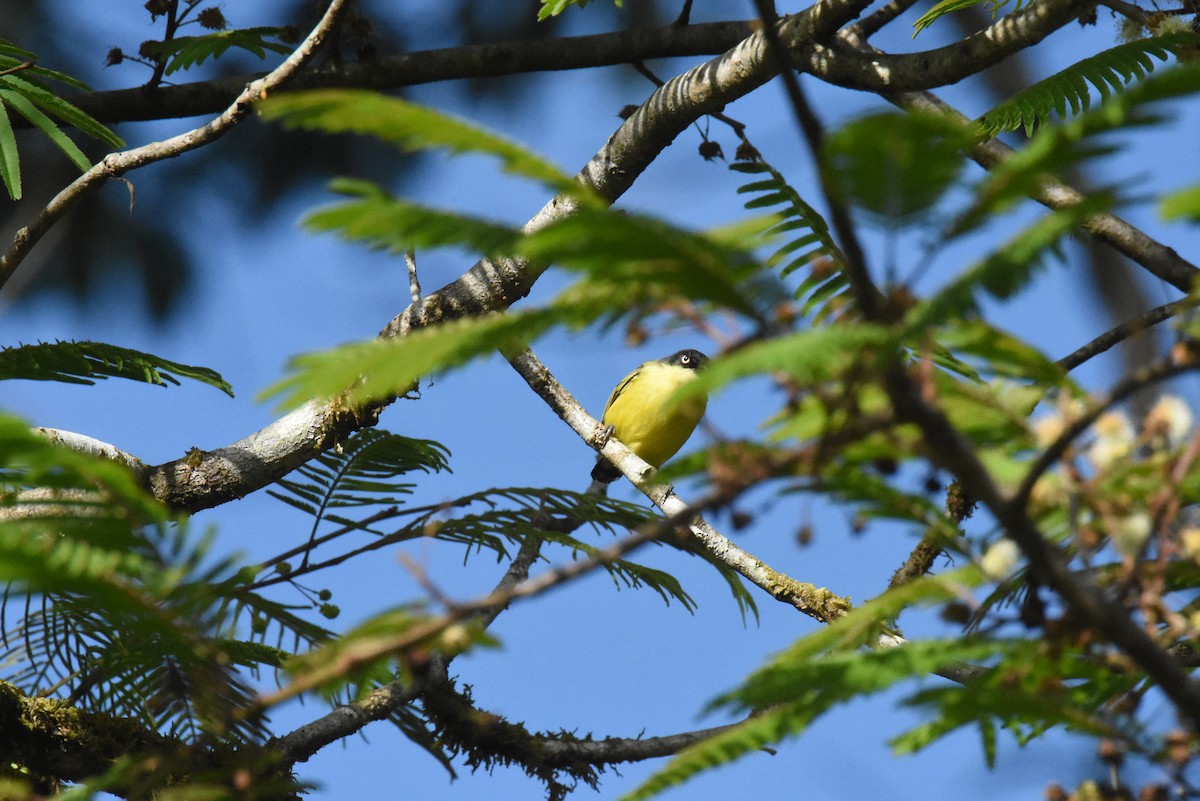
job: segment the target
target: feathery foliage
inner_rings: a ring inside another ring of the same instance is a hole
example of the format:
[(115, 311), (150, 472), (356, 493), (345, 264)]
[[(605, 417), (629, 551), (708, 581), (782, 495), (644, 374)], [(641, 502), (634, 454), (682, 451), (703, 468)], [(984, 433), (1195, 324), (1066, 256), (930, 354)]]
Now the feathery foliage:
[(372, 136), (404, 151), (423, 149), (445, 151), (451, 154), (475, 153), (495, 157), (508, 172), (534, 180), (582, 199), (587, 197), (583, 187), (572, 178), (538, 155), (498, 135), (454, 117), (420, 105), (374, 92), (355, 90), (314, 90), (271, 97), (256, 106), (265, 119), (282, 122), (286, 127), (334, 133), (353, 133)]
[(79, 341), (34, 344), (0, 348), (0, 380), (15, 379), (38, 380), (91, 385), (96, 381), (112, 377), (124, 378), (161, 386), (180, 385), (179, 377), (192, 379), (216, 388), (233, 397), (232, 387), (216, 372), (208, 368), (186, 365), (134, 350), (98, 342)]
[(293, 37), (286, 28), (274, 27), (255, 27), (241, 30), (222, 30), (198, 36), (175, 37), (167, 41), (151, 42), (143, 46), (147, 54), (165, 63), (164, 74), (169, 76), (181, 70), (187, 70), (199, 65), (210, 58), (216, 60), (233, 47), (253, 54), (260, 59), (265, 59), (268, 52), (287, 55), (293, 48), (284, 42)]
[(764, 160), (734, 161), (729, 169), (752, 176), (764, 176), (738, 187), (738, 193), (753, 195), (743, 204), (747, 210), (770, 209), (781, 217), (779, 222), (764, 233), (767, 238), (786, 239), (766, 260), (766, 264), (779, 270), (780, 276), (786, 278), (799, 270), (807, 268), (807, 275), (794, 291), (795, 299), (803, 301), (800, 311), (801, 316), (812, 315), (815, 322), (822, 320), (847, 297), (848, 283), (844, 273), (845, 259), (833, 239), (826, 221), (812, 206), (808, 204), (775, 168)]
[(11, 199), (18, 200), (22, 197), (21, 170), (16, 138), (10, 113), (17, 114), (42, 133), (83, 172), (91, 167), (91, 162), (60, 126), (69, 126), (112, 147), (121, 147), (125, 143), (109, 129), (71, 103), (56, 94), (49, 83), (59, 83), (75, 89), (88, 90), (86, 85), (64, 73), (36, 65), (37, 55), (6, 40), (0, 39), (0, 177)]
[(971, 143), (971, 132), (948, 115), (919, 112), (886, 112), (856, 119), (829, 134), (823, 144), (822, 169), (834, 191), (841, 199), (862, 209), (884, 225), (897, 226), (917, 221), (931, 214), (936, 203), (957, 181), (965, 162), (962, 150)]
[[(988, 3), (988, 11), (994, 16), (1009, 3), (1009, 0), (940, 0), (913, 23), (914, 37), (930, 26), (935, 21), (946, 14), (958, 11), (984, 3)], [(1016, 11), (1021, 8), (1022, 3), (1018, 0), (1015, 6)]]
[(982, 115), (976, 123), (982, 132), (990, 137), (1002, 132), (1023, 129), (1028, 136), (1049, 119), (1052, 113), (1065, 120), (1091, 108), (1093, 86), (1102, 101), (1123, 91), (1128, 85), (1149, 75), (1157, 66), (1155, 59), (1165, 62), (1185, 49), (1193, 49), (1200, 45), (1200, 34), (1181, 32), (1152, 37), (1122, 44), (1082, 60), (1014, 95)]

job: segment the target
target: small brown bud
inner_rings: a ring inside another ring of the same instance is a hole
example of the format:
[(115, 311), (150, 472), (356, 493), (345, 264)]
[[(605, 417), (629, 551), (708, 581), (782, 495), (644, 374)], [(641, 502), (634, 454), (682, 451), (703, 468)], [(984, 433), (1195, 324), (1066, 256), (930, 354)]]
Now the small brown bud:
[(946, 604), (941, 610), (939, 615), (941, 619), (949, 623), (960, 625), (965, 625), (972, 619), (972, 612), (969, 606), (963, 603), (957, 602)]
[(1113, 767), (1119, 767), (1123, 764), (1126, 754), (1126, 750), (1124, 746), (1111, 739), (1104, 739), (1098, 744), (1097, 755), (1100, 760)]
[(1060, 785), (1056, 783), (1050, 783), (1045, 789), (1043, 794), (1045, 801), (1067, 801), (1069, 796), (1065, 789)]
[(166, 15), (169, 11), (170, 7), (170, 0), (147, 0), (143, 7), (152, 15), (152, 21), (156, 20), (158, 16)]
[(228, 25), (227, 21), (219, 8), (214, 6), (201, 10), (197, 16), (197, 20), (203, 28), (210, 30), (224, 30)]
[(1186, 732), (1179, 730), (1173, 730), (1165, 736), (1165, 756), (1174, 764), (1181, 767), (1191, 760), (1192, 754), (1192, 746), (1191, 739)]
[(698, 149), (699, 153), (705, 161), (712, 161), (718, 158), (724, 160), (723, 150), (718, 142), (711, 140), (703, 140)]
[(874, 460), (873, 465), (876, 471), (885, 476), (890, 476), (895, 474), (898, 470), (898, 463), (893, 457), (879, 457)]
[(735, 161), (749, 162), (760, 160), (760, 155), (756, 148), (747, 142), (743, 141), (738, 146), (735, 152)]
[(959, 482), (955, 481), (950, 486), (947, 491), (945, 507), (948, 514), (958, 522), (969, 518), (973, 515), (975, 505)]
[(124, 59), (124, 52), (118, 47), (114, 47), (109, 50), (106, 57), (105, 66), (114, 66), (120, 64)]

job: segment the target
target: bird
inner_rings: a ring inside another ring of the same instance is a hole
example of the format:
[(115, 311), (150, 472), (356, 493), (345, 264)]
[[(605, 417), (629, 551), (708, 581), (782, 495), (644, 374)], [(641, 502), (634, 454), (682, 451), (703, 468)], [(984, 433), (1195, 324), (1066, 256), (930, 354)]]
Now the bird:
[[(671, 404), (677, 389), (696, 378), (698, 372), (709, 360), (706, 355), (695, 349), (683, 349), (665, 358), (644, 362), (620, 381), (609, 397), (601, 420), (610, 436), (614, 435), (643, 460), (657, 468), (673, 456), (686, 442), (705, 413), (707, 398), (706, 394), (695, 394)], [(601, 455), (591, 473), (594, 489), (601, 488), (622, 476), (619, 470)]]

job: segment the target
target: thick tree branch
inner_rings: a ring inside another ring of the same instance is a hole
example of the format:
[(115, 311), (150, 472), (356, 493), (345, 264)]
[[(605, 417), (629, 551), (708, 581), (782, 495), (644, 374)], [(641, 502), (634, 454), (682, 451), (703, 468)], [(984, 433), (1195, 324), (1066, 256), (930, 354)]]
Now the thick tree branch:
[(307, 63), (331, 29), (349, 0), (332, 0), (317, 26), (281, 65), (264, 77), (245, 86), (232, 103), (218, 116), (204, 125), (171, 138), (107, 156), (57, 194), (29, 225), (20, 229), (6, 253), (0, 257), (0, 288), (4, 285), (31, 249), (59, 219), (90, 191), (129, 171), (163, 159), (174, 157), (212, 142), (229, 131), (247, 116), (255, 103), (270, 91), (283, 84)]
[[(753, 22), (731, 21), (633, 30), (594, 35), (476, 45), (414, 52), (373, 60), (330, 64), (304, 70), (289, 81), (285, 91), (325, 88), (354, 88), (391, 89), (449, 80), (496, 77), (544, 71), (563, 71), (615, 65), (649, 59), (711, 55), (724, 52), (752, 33)], [(71, 102), (103, 123), (119, 123), (210, 114), (228, 105), (251, 82), (262, 76), (248, 74), (149, 89), (143, 87), (88, 93), (70, 97)]]
[(153, 752), (173, 750), (181, 746), (180, 742), (146, 729), (132, 721), (107, 715), (82, 711), (59, 699), (27, 697), (8, 682), (0, 682), (0, 733), (6, 761), (25, 767), (37, 774), (67, 781), (76, 781), (103, 774), (116, 759), (134, 750)]
[(1003, 17), (989, 27), (950, 45), (924, 52), (909, 54), (890, 54), (874, 50), (858, 49), (850, 36), (828, 44), (815, 41), (794, 52), (793, 62), (797, 68), (811, 73), (827, 82), (857, 90), (884, 93), (921, 91), (955, 83), (1000, 62), (1007, 57), (1036, 43), (1073, 20), (1094, 4), (1094, 0), (1036, 0)]
[[(378, 408), (352, 415), (336, 404), (307, 404), (233, 445), (208, 452), (198, 452), (149, 469), (147, 480), (156, 496), (175, 507), (191, 512), (213, 507), (265, 487), (359, 427), (375, 424)], [(657, 91), (617, 130), (577, 177), (609, 202), (619, 198), (662, 150), (695, 120), (758, 88), (775, 73), (766, 60), (762, 34), (754, 34), (727, 52), (672, 79)], [(382, 330), (381, 337), (399, 336), (414, 328), (449, 319), (502, 310), (526, 295), (546, 266), (515, 260), (481, 260), (459, 278), (408, 307)], [(831, 3), (818, 5), (815, 10), (789, 18), (780, 27), (788, 42), (806, 41), (818, 30), (841, 25), (852, 19), (870, 0)], [(575, 202), (569, 198), (555, 197), (524, 227), (528, 231), (537, 230), (574, 212)]]

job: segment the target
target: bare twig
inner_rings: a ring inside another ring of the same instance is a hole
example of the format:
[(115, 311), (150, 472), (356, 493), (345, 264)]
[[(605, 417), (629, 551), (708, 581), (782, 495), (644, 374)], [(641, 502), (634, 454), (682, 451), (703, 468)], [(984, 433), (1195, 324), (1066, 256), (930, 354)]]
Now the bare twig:
[[(277, 749), (288, 764), (305, 761), (323, 747), (337, 740), (355, 733), (370, 723), (387, 717), (395, 710), (415, 700), (423, 691), (423, 686), (418, 682), (406, 687), (400, 682), (392, 682), (373, 690), (360, 700), (340, 706), (319, 718), (271, 741), (268, 746)], [(527, 578), (530, 568), (538, 556), (542, 540), (530, 536), (523, 544), (517, 555), (492, 592), (505, 597)], [(510, 599), (492, 607), (481, 609), (475, 613), (486, 628), (506, 608)]]
[(421, 298), (421, 288), (417, 268), (415, 253), (414, 249), (410, 249), (405, 252), (404, 257), (405, 263), (407, 268), (411, 300), (414, 303), (419, 303)]
[(1196, 307), (1197, 301), (1191, 298), (1184, 298), (1149, 310), (1138, 317), (1116, 326), (1068, 355), (1058, 359), (1056, 363), (1066, 371), (1070, 371), (1094, 357), (1105, 352), (1122, 341), (1180, 313)]

